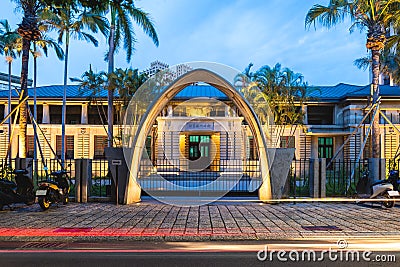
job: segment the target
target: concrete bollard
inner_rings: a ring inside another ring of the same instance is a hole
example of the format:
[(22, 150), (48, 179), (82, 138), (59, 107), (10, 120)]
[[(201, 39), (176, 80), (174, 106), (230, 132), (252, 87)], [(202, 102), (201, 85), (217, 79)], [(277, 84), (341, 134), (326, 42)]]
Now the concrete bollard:
[(322, 158), (318, 159), (311, 159), (310, 162), (310, 179), (309, 183), (310, 187), (310, 197), (317, 198), (327, 197), (326, 196), (326, 160), (325, 158)]
[(76, 177), (75, 180), (75, 190), (76, 202), (84, 203), (88, 202), (89, 192), (89, 181), (91, 178), (92, 170), (91, 172), (92, 166), (92, 160), (90, 159), (76, 159), (75, 162)]

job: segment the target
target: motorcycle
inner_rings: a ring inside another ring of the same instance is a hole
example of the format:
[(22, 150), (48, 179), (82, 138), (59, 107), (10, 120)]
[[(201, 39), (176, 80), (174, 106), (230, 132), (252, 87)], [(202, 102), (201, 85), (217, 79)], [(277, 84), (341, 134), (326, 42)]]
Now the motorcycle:
[(34, 187), (33, 182), (28, 175), (28, 171), (25, 169), (17, 169), (11, 172), (15, 174), (15, 182), (4, 178), (0, 179), (0, 210), (2, 210), (5, 204), (11, 208), (10, 205), (16, 203), (24, 203), (28, 205), (32, 205), (35, 201)]
[(54, 181), (52, 180), (48, 180), (45, 182), (40, 183), (36, 191), (36, 195), (38, 198), (38, 202), (43, 211), (48, 209), (52, 203), (60, 203), (67, 204), (69, 201), (70, 183), (68, 175), (66, 170), (60, 170), (51, 173), (50, 175), (54, 177)]
[[(367, 170), (362, 173), (362, 174), (356, 186), (357, 193), (359, 196), (363, 193), (368, 195), (370, 199), (382, 199), (382, 205), (387, 208), (392, 208), (395, 204), (395, 198), (400, 196), (399, 191), (395, 190), (393, 185), (391, 182), (394, 178), (383, 180), (377, 180), (372, 182), (369, 187), (369, 193), (364, 191), (367, 189), (369, 177), (369, 171)], [(397, 175), (398, 177), (398, 172)]]
[(397, 170), (390, 170), (389, 172), (389, 176), (387, 180), (393, 185), (394, 189), (394, 190), (399, 191), (400, 187), (399, 171)]

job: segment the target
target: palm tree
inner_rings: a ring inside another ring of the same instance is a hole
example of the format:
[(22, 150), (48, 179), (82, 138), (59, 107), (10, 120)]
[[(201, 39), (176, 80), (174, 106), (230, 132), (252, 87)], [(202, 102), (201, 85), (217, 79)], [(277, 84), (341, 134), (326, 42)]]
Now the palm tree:
[(29, 56), (31, 44), (32, 41), (40, 39), (41, 34), (38, 25), (38, 11), (42, 8), (43, 4), (40, 0), (14, 0), (17, 4), (20, 9), (23, 13), (22, 21), (19, 25), (18, 30), (19, 35), (22, 37), (22, 55), (21, 78), (20, 77), (21, 84), (20, 93), (22, 96), (20, 101), (25, 101), (25, 103), (20, 106), (19, 123), (19, 157), (24, 158), (26, 157), (26, 149), (27, 117), (27, 102), (24, 100), (27, 96), (27, 82), (28, 76)]
[[(263, 66), (254, 73), (250, 72), (252, 64), (247, 67), (243, 73), (244, 77), (250, 82), (254, 83), (261, 91), (263, 93), (259, 96), (259, 100), (256, 99), (254, 105), (256, 113), (260, 115), (264, 115), (268, 114), (268, 108), (263, 105), (266, 102), (271, 110), (273, 115), (276, 128), (278, 132), (277, 136), (280, 136), (284, 133), (286, 126), (291, 125), (290, 133), (291, 139), (294, 134), (297, 126), (302, 124), (304, 115), (301, 110), (301, 107), (306, 100), (309, 99), (308, 94), (310, 90), (302, 74), (294, 72), (294, 71), (288, 68), (282, 68), (281, 64), (277, 63), (273, 68), (267, 65)], [(268, 118), (260, 118), (264, 122), (268, 121)]]
[[(366, 30), (367, 37), (366, 44), (366, 48), (371, 51), (372, 73), (372, 103), (377, 105), (379, 97), (379, 80), (381, 52), (385, 47), (387, 39), (390, 34), (390, 30), (398, 23), (400, 7), (400, 2), (397, 0), (330, 0), (327, 6), (317, 4), (312, 7), (308, 12), (305, 19), (305, 25), (309, 27), (318, 23), (327, 28), (332, 27), (337, 24), (344, 21), (345, 18), (349, 18), (353, 23), (350, 28), (350, 32), (356, 27), (362, 30)], [(372, 142), (373, 158), (380, 158), (379, 116), (375, 116), (372, 126)]]
[(118, 90), (118, 96), (124, 106), (127, 106), (129, 102), (135, 93), (141, 85), (145, 83), (148, 78), (146, 74), (140, 73), (138, 69), (134, 69), (130, 68), (125, 69), (117, 68), (114, 72), (108, 75), (109, 83), (112, 87), (111, 90)]
[[(89, 95), (88, 99), (96, 105), (100, 119), (102, 124), (107, 117), (103, 109), (100, 110), (98, 101), (97, 99), (101, 97), (102, 90), (106, 89), (114, 91), (118, 90), (118, 98), (121, 104), (117, 108), (119, 121), (117, 122), (120, 127), (122, 123), (121, 119), (123, 116), (126, 108), (134, 94), (141, 85), (147, 81), (147, 74), (140, 73), (138, 69), (125, 69), (118, 68), (113, 73), (109, 74), (103, 71), (97, 73), (92, 70), (91, 65), (89, 69), (79, 78), (72, 78), (71, 80), (75, 82), (79, 82), (80, 93)], [(108, 134), (106, 127), (105, 129), (106, 133)], [(117, 139), (121, 139), (120, 135)]]
[[(123, 47), (126, 52), (126, 58), (128, 62), (130, 62), (134, 49), (134, 45), (136, 41), (133, 27), (132, 20), (136, 22), (142, 29), (152, 40), (155, 45), (158, 46), (159, 42), (157, 34), (153, 23), (148, 13), (135, 6), (133, 0), (104, 0), (107, 4), (110, 15), (110, 28), (108, 40), (109, 49), (107, 53), (108, 69), (109, 74), (113, 73), (114, 69), (114, 55), (123, 42)], [(108, 146), (111, 147), (113, 143), (113, 91), (109, 89), (108, 94), (108, 134), (109, 132), (108, 141)]]
[(118, 96), (120, 104), (116, 106), (118, 125), (119, 126), (117, 138), (120, 143), (122, 140), (122, 119), (124, 116), (129, 103), (132, 98), (141, 85), (145, 83), (148, 78), (146, 74), (140, 73), (138, 69), (125, 69), (118, 68), (112, 73), (108, 75), (108, 81), (109, 91), (113, 91), (118, 90)]
[(87, 29), (94, 33), (100, 32), (106, 36), (108, 33), (108, 24), (106, 19), (100, 15), (92, 12), (92, 10), (84, 8), (81, 10), (73, 10), (70, 5), (65, 7), (58, 8), (56, 12), (48, 12), (50, 11), (43, 12), (42, 16), (48, 24), (49, 28), (57, 31), (58, 35), (58, 42), (60, 43), (64, 42), (65, 46), (64, 71), (64, 92), (63, 97), (62, 120), (62, 142), (61, 161), (64, 168), (65, 154), (65, 133), (66, 111), (66, 97), (68, 73), (68, 64), (70, 39), (73, 38), (90, 42), (96, 46), (98, 46), (98, 42), (94, 36), (93, 36), (83, 30)]
[[(20, 55), (21, 51), (21, 38), (17, 32), (12, 30), (10, 25), (7, 20), (0, 20), (0, 27), (1, 25), (0, 32), (1, 35), (0, 40), (0, 52), (6, 56), (6, 60), (8, 64), (8, 85), (9, 89), (8, 100), (8, 114), (12, 113), (11, 112), (11, 104), (12, 92), (11, 83), (12, 67), (12, 63), (15, 58)], [(11, 119), (9, 119), (8, 124), (8, 141), (9, 145), (8, 158), (11, 165), (11, 148), (10, 144), (11, 140)]]

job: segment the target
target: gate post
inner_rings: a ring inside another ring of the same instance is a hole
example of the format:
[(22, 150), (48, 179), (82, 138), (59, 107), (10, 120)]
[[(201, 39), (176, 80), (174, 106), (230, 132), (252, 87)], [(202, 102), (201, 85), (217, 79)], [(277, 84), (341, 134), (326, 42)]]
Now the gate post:
[(15, 169), (25, 169), (28, 171), (27, 175), (32, 181), (33, 179), (33, 159), (31, 158), (16, 158), (15, 165)]
[(382, 180), (386, 179), (386, 160), (384, 159), (373, 158), (369, 158), (369, 168), (370, 172), (369, 179), (370, 185), (373, 181), (378, 180)]
[(309, 180), (310, 188), (310, 197), (317, 198), (325, 197), (326, 195), (326, 159), (321, 159), (317, 158), (319, 159), (310, 159), (310, 182)]
[(320, 194), (319, 197), (324, 198), (326, 197), (326, 171), (327, 173), (326, 164), (326, 158), (321, 158), (320, 161), (320, 169), (319, 186), (319, 190)]
[(92, 160), (90, 159), (76, 159), (75, 162), (76, 177), (75, 182), (75, 190), (76, 202), (84, 203), (88, 202), (88, 198), (89, 194), (88, 191), (89, 179), (91, 179)]

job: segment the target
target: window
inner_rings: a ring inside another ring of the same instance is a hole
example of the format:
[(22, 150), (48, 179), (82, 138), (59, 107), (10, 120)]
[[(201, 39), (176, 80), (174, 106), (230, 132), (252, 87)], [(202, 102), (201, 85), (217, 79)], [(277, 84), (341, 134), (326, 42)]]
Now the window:
[(147, 154), (150, 160), (152, 159), (152, 147), (151, 149), (152, 141), (152, 136), (147, 136), (145, 144)]
[(251, 160), (258, 160), (258, 152), (256, 144), (253, 136), (249, 136), (249, 150), (248, 159)]
[(204, 136), (192, 135), (194, 136), (189, 136), (189, 160), (196, 160), (200, 158), (201, 157), (205, 158), (209, 158), (210, 144), (210, 136)]
[(311, 125), (331, 125), (333, 124), (334, 110), (334, 106), (308, 106), (307, 108), (308, 124)]
[(34, 136), (32, 135), (27, 135), (26, 149), (27, 157), (29, 158), (33, 158), (34, 156)]
[(66, 123), (69, 124), (80, 124), (81, 120), (81, 117), (82, 107), (77, 105), (69, 105), (67, 106)]
[(4, 110), (5, 112), (5, 105), (0, 105), (0, 118), (4, 118), (6, 114), (8, 113), (8, 108), (5, 115), (5, 113)]
[(210, 115), (212, 117), (225, 117), (225, 107), (215, 107), (211, 110)]
[(108, 141), (108, 137), (106, 136), (100, 136), (96, 135), (95, 137), (94, 135), (94, 159), (105, 159), (105, 155), (104, 150), (107, 146)]
[(333, 138), (331, 137), (319, 137), (318, 140), (318, 157), (321, 158), (325, 158), (329, 160), (333, 157)]
[[(74, 157), (74, 136), (68, 135), (66, 137), (65, 157), (67, 159), (73, 159)], [(62, 142), (62, 137), (61, 135), (57, 135), (56, 138), (56, 153), (58, 158), (61, 158)]]
[(295, 148), (295, 137), (293, 136), (281, 136), (280, 139), (280, 147), (283, 148)]
[(62, 106), (60, 105), (49, 105), (50, 123), (53, 124), (61, 124), (62, 122)]
[[(43, 113), (43, 105), (39, 105), (38, 103), (37, 108), (37, 117), (36, 119), (37, 123), (42, 123)], [(30, 110), (32, 111), (32, 115), (34, 115), (34, 105), (29, 105)], [(30, 119), (29, 122), (30, 123), (31, 123)]]
[(98, 105), (94, 104), (88, 106), (88, 124), (98, 125), (107, 124), (107, 108), (109, 108), (105, 105)]

